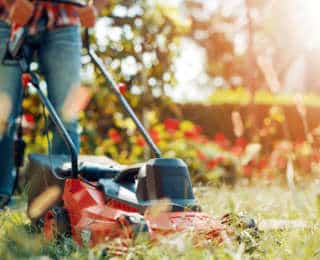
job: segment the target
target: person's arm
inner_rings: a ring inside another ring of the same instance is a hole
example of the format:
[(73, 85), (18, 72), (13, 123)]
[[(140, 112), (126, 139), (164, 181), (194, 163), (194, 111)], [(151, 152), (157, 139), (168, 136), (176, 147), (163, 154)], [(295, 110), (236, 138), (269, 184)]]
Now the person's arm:
[(109, 0), (96, 0), (94, 1), (90, 1), (89, 5), (85, 7), (81, 8), (79, 8), (79, 15), (82, 27), (89, 28), (94, 26), (96, 21), (97, 14), (99, 13), (102, 8), (104, 8), (108, 1)]
[(78, 11), (80, 20), (82, 26), (86, 28), (90, 28), (94, 26), (96, 21), (96, 10), (94, 6), (88, 6), (80, 8), (79, 9)]

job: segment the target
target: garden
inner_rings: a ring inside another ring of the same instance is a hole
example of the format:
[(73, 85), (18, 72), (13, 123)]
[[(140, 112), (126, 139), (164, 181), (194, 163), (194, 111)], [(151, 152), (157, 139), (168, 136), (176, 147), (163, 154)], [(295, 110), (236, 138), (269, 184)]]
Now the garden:
[[(52, 122), (36, 91), (26, 90), (22, 104), (23, 110), (20, 121), (23, 128), (23, 138), (26, 143), (25, 162), (11, 203), (0, 212), (0, 259), (255, 259), (320, 259), (320, 119), (320, 97), (317, 64), (319, 40), (316, 36), (317, 16), (314, 10), (320, 9), (316, 1), (282, 1), (278, 3), (259, 0), (198, 1), (194, 0), (169, 1), (145, 0), (110, 0), (100, 7), (95, 27), (89, 31), (90, 44), (117, 83), (117, 93), (126, 98), (164, 158), (181, 158), (188, 167), (196, 201), (203, 211), (221, 222), (228, 216), (228, 228), (219, 239), (206, 239), (191, 228), (171, 234), (165, 233), (154, 241), (143, 232), (124, 242), (120, 237), (93, 245), (83, 231), (81, 244), (69, 236), (47, 238), (42, 228), (32, 222), (28, 213), (28, 196), (30, 187), (28, 183), (29, 154), (50, 154), (52, 150)], [(116, 93), (109, 88), (102, 73), (93, 65), (85, 49), (82, 54), (81, 86), (70, 93), (60, 114), (64, 122), (79, 119), (80, 154), (107, 157), (122, 165), (135, 165), (154, 157), (153, 151), (134, 121), (123, 108)], [(167, 213), (170, 202), (162, 198), (158, 202), (145, 210), (152, 215)], [(2, 116), (6, 115), (6, 101), (0, 93), (0, 138), (2, 134)], [(254, 220), (254, 225), (246, 229), (243, 219)], [(31, 63), (32, 71), (40, 72), (37, 63)], [(44, 80), (40, 77), (40, 88), (47, 89)], [(132, 204), (120, 207), (131, 212)], [(41, 203), (50, 203), (48, 196)], [(288, 26), (289, 21), (298, 26)]]

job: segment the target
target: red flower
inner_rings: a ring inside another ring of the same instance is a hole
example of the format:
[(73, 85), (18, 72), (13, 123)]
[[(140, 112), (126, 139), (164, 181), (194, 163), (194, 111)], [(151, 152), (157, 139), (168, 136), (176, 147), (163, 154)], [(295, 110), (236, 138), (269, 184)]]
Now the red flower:
[(195, 130), (198, 134), (199, 136), (202, 132), (203, 131), (201, 127), (197, 125), (193, 126), (195, 127)]
[(226, 149), (229, 147), (230, 143), (230, 142), (225, 136), (223, 133), (220, 132), (216, 134), (214, 138), (214, 142), (221, 147), (221, 148)]
[(236, 156), (240, 156), (242, 153), (244, 149), (242, 147), (238, 146), (233, 146), (231, 149), (231, 153), (235, 155)]
[(206, 144), (210, 141), (209, 140), (206, 136), (202, 136), (202, 137), (199, 141), (204, 144)]
[(151, 137), (156, 144), (160, 141), (160, 135), (158, 131), (155, 129), (153, 128), (149, 130), (149, 133)]
[(136, 138), (136, 144), (141, 147), (144, 147), (146, 142), (145, 141), (143, 137), (139, 136)]
[(36, 123), (35, 122), (34, 116), (32, 114), (28, 113), (24, 114), (24, 117), (27, 123), (32, 124)]
[(214, 158), (210, 160), (207, 162), (207, 166), (208, 170), (211, 170), (215, 168), (222, 160), (223, 162), (223, 158), (221, 157), (216, 157), (218, 158)]
[(265, 169), (268, 165), (268, 161), (266, 159), (262, 159), (257, 163), (257, 167), (260, 171), (261, 170)]
[(178, 130), (179, 126), (179, 121), (177, 119), (169, 118), (165, 120), (164, 121), (164, 125), (167, 131), (168, 130), (170, 132), (174, 132)]
[(22, 120), (22, 124), (24, 128), (31, 128), (31, 129), (35, 127), (35, 120), (33, 115), (29, 113), (25, 113), (27, 114), (23, 114)]
[(126, 93), (127, 89), (127, 85), (124, 83), (119, 83), (118, 86), (118, 88), (121, 94), (124, 95)]
[(233, 147), (231, 148), (231, 152), (236, 156), (240, 156), (245, 149), (245, 148), (247, 144), (247, 143), (246, 139), (242, 137), (238, 137), (240, 138), (237, 138), (235, 142)]
[(314, 153), (311, 155), (311, 160), (316, 161), (314, 162), (319, 162), (320, 160), (320, 155), (318, 151), (317, 150), (312, 152)]
[(247, 143), (248, 143), (246, 139), (242, 137), (240, 137), (236, 139), (235, 142), (235, 146), (242, 147), (244, 149), (246, 147)]
[(201, 127), (197, 126), (195, 126), (190, 130), (185, 131), (184, 135), (187, 139), (192, 140), (197, 140), (201, 139), (201, 136), (200, 135), (202, 131)]
[(252, 163), (249, 163), (243, 167), (243, 175), (246, 177), (252, 177), (254, 168)]
[(89, 141), (89, 137), (86, 135), (81, 135), (80, 138), (81, 142), (84, 143)]
[(197, 158), (201, 161), (206, 161), (207, 160), (207, 156), (201, 151), (199, 150), (195, 151), (197, 152)]
[(115, 129), (110, 129), (108, 133), (109, 138), (113, 141), (113, 143), (117, 144), (121, 142), (121, 136), (119, 132)]

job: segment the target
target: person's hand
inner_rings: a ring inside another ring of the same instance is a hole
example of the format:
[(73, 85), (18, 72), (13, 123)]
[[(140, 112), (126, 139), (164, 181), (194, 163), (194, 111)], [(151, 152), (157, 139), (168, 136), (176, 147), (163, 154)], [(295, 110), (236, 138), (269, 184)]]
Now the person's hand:
[(32, 3), (27, 0), (16, 0), (12, 5), (10, 11), (9, 17), (11, 22), (19, 25), (22, 26), (28, 23), (32, 15), (34, 10), (34, 6), (33, 3)]
[(94, 26), (96, 21), (96, 11), (95, 7), (91, 6), (87, 6), (82, 8), (81, 9), (80, 7), (78, 11), (80, 20), (81, 21), (81, 25), (86, 28), (90, 28)]
[(109, 1), (110, 0), (96, 0), (95, 2), (94, 0), (94, 5), (95, 7), (98, 11), (99, 12), (104, 8), (106, 7)]

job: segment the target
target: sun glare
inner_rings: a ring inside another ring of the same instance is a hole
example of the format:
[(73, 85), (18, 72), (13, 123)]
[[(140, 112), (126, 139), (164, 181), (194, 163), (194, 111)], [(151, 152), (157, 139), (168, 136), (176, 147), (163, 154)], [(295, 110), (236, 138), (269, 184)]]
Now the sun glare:
[(320, 42), (320, 20), (319, 16), (320, 8), (320, 1), (316, 0), (309, 0), (305, 1), (299, 0), (294, 11), (292, 15), (296, 16), (298, 20), (297, 21), (297, 28), (292, 27), (291, 30), (298, 30), (300, 35), (304, 38), (299, 40), (304, 40), (307, 48), (313, 48), (319, 46)]

